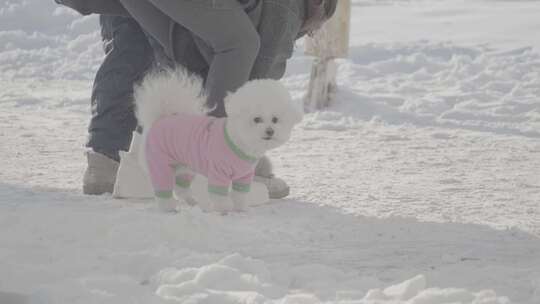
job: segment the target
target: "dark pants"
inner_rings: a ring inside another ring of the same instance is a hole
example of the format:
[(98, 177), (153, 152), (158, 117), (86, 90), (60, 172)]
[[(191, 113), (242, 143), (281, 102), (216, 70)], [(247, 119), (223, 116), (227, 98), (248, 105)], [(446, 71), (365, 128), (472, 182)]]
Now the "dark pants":
[(89, 134), (87, 145), (95, 151), (117, 160), (119, 159), (118, 150), (129, 150), (132, 133), (137, 126), (137, 122), (134, 114), (133, 93), (133, 86), (136, 82), (141, 80), (145, 73), (151, 68), (154, 61), (154, 52), (145, 34), (133, 19), (116, 16), (101, 16), (100, 21), (105, 52), (106, 56), (95, 77), (91, 100), (91, 107), (92, 117), (88, 128)]

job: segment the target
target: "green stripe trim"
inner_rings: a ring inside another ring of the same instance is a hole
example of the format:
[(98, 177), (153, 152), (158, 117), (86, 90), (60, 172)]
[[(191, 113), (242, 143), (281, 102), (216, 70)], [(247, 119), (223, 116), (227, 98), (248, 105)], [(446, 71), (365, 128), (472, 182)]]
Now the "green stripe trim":
[(191, 180), (189, 180), (179, 177), (177, 177), (176, 180), (176, 185), (182, 188), (189, 188), (191, 185)]
[(250, 190), (250, 184), (234, 183), (233, 182), (232, 188), (234, 191), (241, 192), (249, 192)]
[(175, 169), (186, 168), (188, 167), (186, 165), (181, 163), (176, 163), (178, 164), (174, 164), (170, 165)]
[(208, 192), (211, 193), (219, 195), (227, 195), (229, 190), (228, 187), (218, 186), (212, 185), (208, 185)]
[(173, 192), (169, 190), (164, 190), (166, 191), (155, 191), (155, 196), (158, 198), (168, 199), (173, 197)]
[(257, 162), (258, 158), (251, 156), (244, 152), (233, 142), (228, 133), (226, 124), (225, 122), (224, 129), (224, 137), (226, 142), (229, 147), (240, 159), (253, 163)]

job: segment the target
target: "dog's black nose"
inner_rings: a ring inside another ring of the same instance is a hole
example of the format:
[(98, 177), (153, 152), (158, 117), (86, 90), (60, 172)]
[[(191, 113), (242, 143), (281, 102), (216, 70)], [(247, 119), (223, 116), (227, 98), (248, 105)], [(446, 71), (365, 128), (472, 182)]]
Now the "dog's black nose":
[(267, 128), (265, 133), (267, 134), (265, 135), (272, 136), (273, 136), (274, 132), (275, 131), (271, 128)]

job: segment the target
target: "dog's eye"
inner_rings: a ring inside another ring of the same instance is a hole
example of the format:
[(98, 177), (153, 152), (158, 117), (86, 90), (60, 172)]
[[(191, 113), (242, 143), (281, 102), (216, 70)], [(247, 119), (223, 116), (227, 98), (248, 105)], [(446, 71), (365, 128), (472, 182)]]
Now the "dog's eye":
[(274, 123), (274, 124), (278, 122), (278, 118), (277, 117), (273, 117), (272, 119), (272, 123)]
[(253, 121), (258, 124), (258, 123), (262, 123), (263, 121), (264, 120), (260, 117), (255, 117)]

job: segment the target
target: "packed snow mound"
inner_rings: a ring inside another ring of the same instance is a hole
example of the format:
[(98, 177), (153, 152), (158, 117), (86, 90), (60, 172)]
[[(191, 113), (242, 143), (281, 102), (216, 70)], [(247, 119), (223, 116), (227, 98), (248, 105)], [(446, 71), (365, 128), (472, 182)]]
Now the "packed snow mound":
[(158, 279), (161, 284), (156, 293), (163, 298), (175, 300), (182, 303), (262, 303), (271, 298), (276, 298), (285, 293), (285, 290), (272, 283), (270, 273), (262, 261), (246, 258), (236, 254), (227, 257), (216, 263), (198, 268), (174, 269), (166, 269), (160, 272)]
[[(510, 301), (505, 297), (498, 297), (494, 291), (488, 290), (477, 292), (472, 292), (465, 289), (449, 288), (427, 288), (426, 276), (420, 275), (398, 284), (382, 289), (372, 289), (362, 296), (353, 290), (345, 291), (337, 291), (333, 300), (322, 300), (303, 288), (307, 286), (296, 286), (296, 292), (290, 293), (290, 286), (282, 286), (285, 282), (298, 284), (298, 277), (302, 277), (293, 266), (288, 273), (280, 273), (282, 283), (275, 279), (267, 266), (263, 261), (250, 258), (246, 258), (239, 254), (232, 254), (215, 263), (196, 268), (186, 268), (182, 269), (168, 268), (161, 271), (155, 276), (154, 280), (158, 287), (156, 294), (166, 300), (181, 303), (229, 304), (252, 303), (311, 304), (325, 303), (348, 304), (354, 303), (363, 304), (451, 304), (455, 303), (468, 304), (506, 304)], [(320, 272), (320, 266), (303, 266), (302, 270), (311, 277), (313, 281), (317, 281), (317, 276), (326, 276), (327, 271)], [(285, 274), (289, 278), (284, 279)]]
[(502, 304), (510, 303), (509, 299), (505, 297), (499, 297), (491, 290), (485, 290), (478, 292), (471, 292), (465, 289), (451, 288), (426, 288), (427, 283), (425, 278), (422, 274), (399, 284), (388, 287), (383, 290), (377, 289), (370, 290), (364, 298), (357, 303), (396, 304), (450, 304), (454, 303), (471, 304), (488, 304)]

